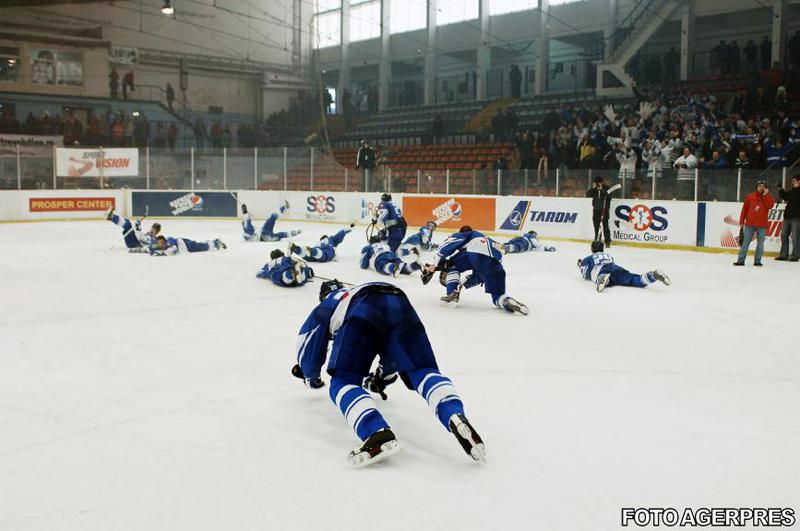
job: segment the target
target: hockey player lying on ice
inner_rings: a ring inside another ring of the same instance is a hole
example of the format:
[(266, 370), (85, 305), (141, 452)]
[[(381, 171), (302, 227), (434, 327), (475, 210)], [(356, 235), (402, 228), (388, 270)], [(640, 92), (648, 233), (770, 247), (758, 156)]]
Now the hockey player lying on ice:
[(416, 248), (420, 251), (431, 251), (438, 248), (437, 244), (432, 243), (432, 237), (437, 225), (434, 221), (428, 221), (426, 225), (420, 228), (418, 232), (408, 237), (402, 244), (401, 249), (407, 249)]
[(538, 236), (535, 230), (531, 230), (521, 236), (514, 238), (503, 244), (504, 252), (507, 254), (519, 253), (531, 251), (555, 252), (556, 248), (551, 246), (546, 246), (538, 241)]
[(247, 206), (243, 203), (241, 207), (243, 215), (242, 225), (243, 229), (243, 240), (249, 242), (271, 242), (294, 236), (301, 233), (301, 230), (293, 230), (286, 232), (273, 232), (275, 223), (280, 215), (284, 214), (289, 207), (288, 201), (283, 200), (279, 208), (279, 212), (271, 214), (265, 221), (261, 228), (260, 232), (256, 233), (255, 228), (252, 222), (252, 216), (248, 211)]
[(195, 241), (185, 238), (178, 238), (158, 236), (151, 246), (149, 251), (152, 256), (170, 256), (182, 253), (192, 253), (226, 249), (226, 245), (219, 239), (210, 240), (202, 242)]
[(454, 305), (458, 303), (462, 287), (459, 274), (468, 271), (472, 272), (462, 286), (467, 289), (479, 285), (484, 285), (485, 292), (490, 294), (493, 302), (496, 306), (509, 312), (527, 315), (529, 311), (528, 307), (505, 294), (505, 272), (501, 262), (503, 254), (503, 246), (468, 226), (462, 226), (459, 232), (452, 235), (440, 247), (437, 254), (438, 263), (425, 266), (426, 277), (428, 278), (437, 270), (447, 272), (446, 279), (447, 294), (440, 300), (448, 305)]
[(303, 260), (295, 256), (286, 257), (280, 249), (274, 249), (270, 255), (270, 261), (263, 266), (256, 276), (263, 279), (270, 280), (275, 284), (281, 287), (295, 287), (303, 285), (309, 281), (314, 277), (314, 272)]
[(657, 269), (641, 275), (635, 274), (614, 263), (613, 257), (604, 252), (604, 245), (602, 241), (593, 241), (591, 245), (592, 254), (578, 261), (578, 266), (584, 279), (595, 282), (597, 291), (601, 292), (607, 287), (619, 285), (643, 288), (657, 281), (670, 285), (670, 279), (662, 272)]
[(121, 228), (123, 233), (125, 244), (128, 249), (140, 249), (149, 247), (155, 240), (161, 229), (161, 225), (157, 223), (152, 224), (150, 231), (146, 232), (142, 232), (139, 220), (134, 224), (128, 219), (115, 214), (113, 208), (109, 207), (106, 213), (106, 219), (110, 221)]
[(316, 262), (328, 262), (334, 259), (335, 255), (335, 249), (343, 240), (346, 235), (350, 233), (355, 224), (351, 224), (349, 229), (344, 229), (331, 236), (323, 235), (320, 239), (320, 243), (313, 247), (309, 246), (303, 247), (293, 244), (290, 245), (290, 251), (292, 255), (296, 255), (307, 261)]
[[(424, 398), (445, 429), (451, 432), (468, 455), (478, 461), (485, 461), (485, 447), (480, 437), (466, 418), (463, 404), (450, 379), (440, 374), (425, 328), (405, 294), (398, 287), (382, 282), (373, 282), (345, 289), (337, 279), (323, 282), (320, 291), (320, 304), (316, 306), (302, 326), (297, 343), (297, 364), (292, 369), (292, 375), (303, 379), (308, 388), (317, 389), (325, 386), (319, 375), (327, 355), (329, 342), (333, 341), (327, 371), (331, 377), (329, 396), (363, 444), (350, 453), (349, 460), (355, 466), (365, 466), (384, 459), (400, 450), (396, 437), (379, 411), (375, 401), (362, 385), (385, 396), (384, 389), (399, 376), (408, 388), (417, 392)], [(369, 373), (373, 360), (380, 354), (380, 365), (374, 373)]]
[(403, 258), (414, 257), (415, 261), (408, 263), (404, 262), (402, 258), (393, 252), (392, 252), (387, 243), (381, 241), (379, 236), (373, 236), (370, 240), (370, 244), (362, 248), (360, 266), (363, 270), (371, 268), (380, 273), (385, 275), (397, 277), (401, 274), (409, 274), (421, 269), (421, 265), (418, 259), (417, 253), (402, 249), (397, 250)]

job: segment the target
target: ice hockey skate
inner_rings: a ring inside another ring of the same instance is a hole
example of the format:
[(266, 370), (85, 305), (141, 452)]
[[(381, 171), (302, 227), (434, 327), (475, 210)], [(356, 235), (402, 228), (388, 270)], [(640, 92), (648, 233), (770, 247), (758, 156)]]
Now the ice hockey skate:
[(486, 461), (486, 451), (485, 446), (481, 438), (463, 414), (458, 414), (451, 417), (449, 422), (451, 431), (467, 454), (471, 456), (474, 460), (485, 463)]
[(385, 428), (370, 436), (361, 446), (350, 452), (349, 457), (350, 462), (354, 467), (359, 468), (373, 464), (381, 461), (400, 451), (401, 448), (393, 432), (389, 428)]

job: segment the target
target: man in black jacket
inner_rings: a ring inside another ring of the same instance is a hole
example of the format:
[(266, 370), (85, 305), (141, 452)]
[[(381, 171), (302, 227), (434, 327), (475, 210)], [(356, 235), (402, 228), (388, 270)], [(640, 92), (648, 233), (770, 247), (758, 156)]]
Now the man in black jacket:
[[(797, 262), (800, 258), (800, 175), (797, 175), (792, 178), (792, 188), (787, 191), (779, 186), (778, 190), (780, 199), (786, 202), (783, 224), (781, 232), (781, 246), (779, 255), (775, 260)], [(789, 245), (790, 233), (792, 238), (792, 250), (791, 257), (789, 257)]]
[(363, 187), (365, 192), (369, 192), (370, 183), (369, 182), (372, 171), (376, 166), (376, 154), (373, 148), (369, 146), (366, 140), (362, 140), (357, 153), (357, 158), (356, 167), (363, 170), (362, 176)]
[(602, 223), (605, 246), (610, 248), (611, 238), (608, 220), (611, 199), (609, 193), (609, 187), (604, 183), (604, 179), (598, 176), (594, 180), (594, 185), (586, 193), (586, 197), (592, 197), (594, 236), (594, 240), (600, 240), (599, 228)]

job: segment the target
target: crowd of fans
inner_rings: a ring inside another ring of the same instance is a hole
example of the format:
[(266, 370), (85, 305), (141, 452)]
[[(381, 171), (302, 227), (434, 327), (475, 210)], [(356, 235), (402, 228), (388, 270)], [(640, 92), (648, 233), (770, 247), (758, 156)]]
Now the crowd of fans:
[[(800, 158), (800, 127), (791, 112), (792, 104), (790, 88), (794, 86), (791, 78), (768, 71), (747, 89), (731, 93), (693, 93), (678, 89), (658, 88), (646, 94), (638, 94), (638, 104), (626, 109), (598, 105), (550, 111), (536, 131), (511, 131), (514, 114), (499, 111), (492, 124), (495, 142), (512, 142), (514, 149), (511, 160), (501, 157), (494, 161), (493, 169), (526, 169), (559, 168), (566, 174), (575, 169), (608, 170), (624, 171), (629, 179), (657, 176), (676, 176), (691, 188), (695, 169), (708, 170), (734, 169), (753, 170), (778, 169), (795, 164)], [(505, 124), (502, 129), (495, 124)]]

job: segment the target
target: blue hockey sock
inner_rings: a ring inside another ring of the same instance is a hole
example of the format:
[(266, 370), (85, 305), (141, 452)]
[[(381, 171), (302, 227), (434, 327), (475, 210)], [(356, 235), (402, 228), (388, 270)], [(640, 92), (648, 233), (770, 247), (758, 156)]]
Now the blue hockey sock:
[(367, 391), (360, 386), (334, 376), (330, 384), (330, 398), (343, 415), (350, 426), (361, 440), (365, 440), (378, 431), (389, 427), (377, 408), (377, 404)]
[(656, 280), (652, 273), (650, 272), (641, 275), (641, 281), (644, 286), (646, 286), (655, 282)]
[(408, 374), (409, 378), (419, 394), (427, 401), (429, 406), (445, 428), (449, 431), (449, 419), (455, 414), (464, 414), (463, 404), (450, 379), (431, 369), (422, 369)]
[(460, 283), (460, 273), (457, 271), (451, 271), (447, 273), (446, 282), (446, 287), (448, 295), (456, 291)]

